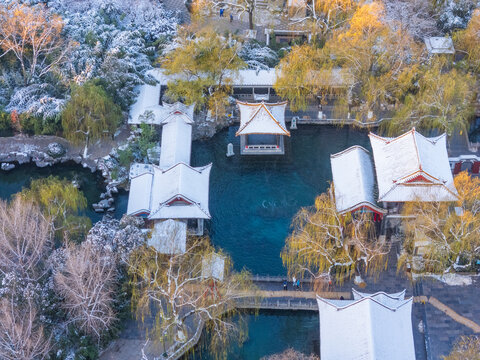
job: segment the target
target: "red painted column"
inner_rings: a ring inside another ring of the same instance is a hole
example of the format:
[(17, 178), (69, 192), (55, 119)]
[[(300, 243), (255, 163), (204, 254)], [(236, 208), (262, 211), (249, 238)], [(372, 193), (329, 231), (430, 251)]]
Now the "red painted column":
[(474, 161), (471, 169), (472, 174), (478, 174), (480, 170), (480, 161)]
[(460, 173), (462, 164), (462, 162), (459, 162), (454, 165), (453, 174), (455, 175), (459, 173)]

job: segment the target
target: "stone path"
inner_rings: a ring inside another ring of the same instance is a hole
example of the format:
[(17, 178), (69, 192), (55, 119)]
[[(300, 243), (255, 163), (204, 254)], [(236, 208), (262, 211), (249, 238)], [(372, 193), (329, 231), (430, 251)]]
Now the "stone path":
[(441, 302), (433, 296), (429, 297), (425, 296), (419, 296), (414, 298), (414, 302), (428, 303), (430, 304), (450, 317), (457, 322), (471, 329), (476, 333), (480, 333), (480, 325), (469, 319), (465, 317), (460, 315), (452, 309), (446, 305)]
[[(464, 286), (449, 286), (439, 281), (431, 279), (425, 279), (421, 280), (423, 291), (423, 296), (435, 298), (449, 308), (449, 314), (456, 313), (466, 320), (480, 324), (480, 301), (478, 300), (480, 295), (480, 281), (478, 276), (474, 276), (472, 285)], [(439, 360), (450, 352), (454, 344), (461, 335), (474, 335), (474, 330), (449, 316), (443, 311), (443, 308), (439, 309), (429, 302), (425, 307), (425, 314), (427, 325), (427, 332), (426, 343), (429, 348), (428, 360)]]

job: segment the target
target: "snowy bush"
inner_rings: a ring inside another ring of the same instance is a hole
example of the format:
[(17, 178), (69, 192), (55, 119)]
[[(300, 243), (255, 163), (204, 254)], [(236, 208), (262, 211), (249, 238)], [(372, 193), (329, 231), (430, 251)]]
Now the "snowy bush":
[(108, 254), (115, 254), (122, 260), (126, 260), (132, 251), (132, 250), (141, 245), (146, 241), (145, 235), (140, 228), (143, 224), (143, 220), (140, 218), (128, 216), (124, 216), (120, 221), (115, 219), (105, 219), (96, 223), (90, 230), (85, 241), (92, 244), (92, 246), (100, 252), (108, 250)]
[(243, 45), (239, 54), (240, 57), (246, 62), (250, 69), (259, 70), (266, 70), (275, 67), (278, 63), (279, 59), (277, 53), (270, 48), (265, 46), (265, 48), (256, 42), (247, 42), (243, 44)]
[[(79, 84), (94, 78), (99, 79), (101, 84), (125, 111), (134, 100), (136, 95), (134, 89), (136, 85), (156, 82), (153, 78), (145, 74), (151, 68), (156, 50), (152, 45), (156, 42), (161, 42), (175, 34), (178, 23), (176, 14), (166, 11), (161, 2), (154, 0), (24, 0), (20, 2), (30, 5), (41, 3), (48, 3), (48, 8), (54, 13), (61, 15), (64, 21), (63, 35), (67, 41), (72, 41), (74, 45), (72, 52), (67, 61), (57, 68), (55, 76), (35, 79), (33, 84), (26, 88), (21, 80), (21, 72), (6, 61), (4, 67), (0, 64), (0, 105), (10, 111), (15, 110), (19, 113), (27, 112), (36, 116), (46, 118), (58, 114), (67, 100), (69, 92), (65, 90), (72, 81)], [(0, 4), (10, 3), (14, 0), (0, 0)]]
[(440, 13), (438, 24), (439, 27), (443, 32), (448, 33), (456, 29), (465, 29), (471, 17), (473, 11), (477, 5), (477, 1), (473, 0), (447, 0), (442, 7)]
[(62, 107), (65, 103), (65, 99), (59, 99), (50, 95), (56, 91), (52, 84), (44, 83), (42, 84), (33, 84), (26, 87), (16, 88), (13, 93), (8, 104), (5, 108), (8, 111), (16, 111), (19, 113), (28, 113), (34, 116), (46, 118), (54, 117), (56, 115), (60, 112)]

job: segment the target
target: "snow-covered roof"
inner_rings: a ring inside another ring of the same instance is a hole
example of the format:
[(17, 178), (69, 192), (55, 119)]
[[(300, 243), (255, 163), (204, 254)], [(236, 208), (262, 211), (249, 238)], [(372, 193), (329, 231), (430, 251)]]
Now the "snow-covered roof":
[(130, 172), (131, 181), (128, 201), (127, 210), (127, 214), (132, 215), (148, 215), (150, 212), (150, 192), (153, 182), (153, 166), (145, 164), (132, 164)]
[(190, 164), (191, 144), (192, 139), (193, 107), (194, 105), (187, 107), (179, 103), (177, 103), (169, 106), (169, 115), (165, 117), (160, 123), (163, 124), (160, 157), (160, 166), (163, 170), (169, 168), (178, 163), (182, 162), (186, 164)]
[(169, 219), (168, 220), (155, 222), (151, 236), (148, 240), (148, 245), (154, 247), (159, 253), (171, 255), (185, 253), (186, 249), (187, 227), (186, 222)]
[(369, 136), (372, 147), (376, 173), (379, 195), (378, 201), (390, 202), (423, 201), (457, 201), (457, 192), (454, 186), (453, 178), (449, 163), (446, 145), (446, 134), (437, 137), (427, 138), (420, 134), (414, 129), (396, 138), (384, 138), (370, 132)]
[(166, 103), (162, 106), (163, 110), (163, 117), (161, 118), (159, 123), (163, 125), (174, 121), (178, 121), (179, 118), (183, 120), (187, 124), (193, 125), (194, 121), (194, 114), (195, 104), (187, 105), (177, 101), (176, 103), (170, 104)]
[[(248, 69), (240, 70), (233, 75), (233, 79), (232, 86), (237, 87), (244, 87), (259, 86), (272, 87), (276, 81), (277, 77), (281, 75), (281, 70), (272, 68), (265, 70), (260, 70)], [(324, 70), (311, 73), (309, 77), (312, 81), (321, 82), (325, 85), (338, 87), (347, 86), (351, 86), (353, 83), (353, 78), (348, 70), (343, 68), (334, 68), (330, 70)], [(155, 69), (148, 73), (156, 78), (160, 85), (167, 85), (169, 81), (175, 80), (178, 76), (164, 74), (164, 69)], [(160, 94), (160, 87), (158, 90), (158, 94)], [(156, 101), (158, 102), (158, 97)]]
[(368, 151), (360, 146), (353, 146), (343, 151), (330, 156), (333, 179), (336, 207), (338, 213), (344, 213), (356, 210), (363, 207), (367, 207), (376, 212), (385, 213), (385, 210), (378, 207), (375, 201), (374, 191), (375, 187), (375, 178), (372, 160)]
[(288, 102), (274, 103), (264, 103), (263, 101), (260, 103), (251, 103), (236, 101), (240, 111), (240, 127), (235, 136), (251, 134), (273, 134), (290, 136), (290, 132), (286, 129), (285, 122), (285, 109)]
[(403, 293), (389, 295), (381, 292), (374, 294), (353, 293), (358, 297), (354, 300), (330, 300), (317, 297), (320, 321), (320, 356), (322, 360), (375, 360), (379, 359), (400, 360), (415, 360), (415, 354), (411, 318), (412, 298), (404, 299)]
[(128, 123), (134, 125), (138, 125), (142, 123), (158, 125), (168, 122), (170, 117), (174, 115), (180, 115), (184, 117), (185, 122), (193, 124), (195, 104), (188, 106), (180, 102), (176, 102), (173, 104), (159, 104), (160, 98), (160, 91), (161, 83), (154, 86), (146, 84), (138, 87), (139, 94), (134, 104), (130, 107)]
[[(131, 105), (129, 112), (129, 124), (140, 124), (141, 122), (152, 123), (161, 111), (161, 106), (159, 105), (160, 97), (160, 84), (152, 85), (145, 84), (137, 87), (138, 95), (135, 103)], [(150, 111), (153, 113), (153, 117), (143, 117), (144, 113)]]
[(201, 167), (194, 168), (182, 163), (179, 163), (166, 170), (155, 167), (155, 172), (153, 182), (153, 190), (152, 194), (150, 219), (174, 218), (181, 219), (192, 218), (197, 219), (201, 218), (205, 219), (209, 219), (210, 215), (208, 207), (209, 193), (209, 178), (212, 164)]
[(454, 54), (455, 52), (453, 41), (450, 37), (428, 37), (424, 39), (427, 49), (430, 54)]
[(267, 70), (260, 70), (258, 71), (249, 69), (241, 70), (239, 71), (237, 76), (233, 80), (234, 86), (272, 86), (275, 82), (277, 77), (275, 69), (272, 68)]
[(225, 257), (221, 255), (215, 253), (211, 253), (202, 259), (202, 278), (211, 278), (215, 279), (219, 281), (223, 281), (224, 277), (225, 267)]
[(149, 219), (210, 219), (208, 203), (209, 197), (209, 177), (212, 164), (201, 167), (194, 168), (181, 162), (165, 170), (156, 165), (150, 165), (152, 170), (131, 178), (131, 182), (129, 196), (129, 201), (127, 209), (127, 214), (132, 215), (137, 215), (141, 213), (147, 213)]

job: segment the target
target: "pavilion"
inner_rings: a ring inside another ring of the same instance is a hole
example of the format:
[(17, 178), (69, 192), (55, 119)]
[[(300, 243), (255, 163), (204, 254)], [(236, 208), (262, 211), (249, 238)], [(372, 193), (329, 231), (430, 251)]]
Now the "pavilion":
[(209, 179), (211, 164), (201, 167), (192, 167), (183, 163), (179, 163), (167, 169), (163, 169), (159, 166), (147, 164), (133, 164), (130, 172), (131, 180), (130, 191), (127, 211), (127, 215), (140, 216), (154, 223), (169, 219), (185, 221), (193, 234), (198, 235), (203, 234), (204, 220), (211, 218), (208, 207), (209, 191)]
[(337, 210), (341, 215), (350, 212), (369, 212), (373, 213), (375, 219), (381, 220), (386, 211), (376, 204), (375, 197), (375, 176), (373, 163), (369, 151), (360, 146), (353, 146), (343, 151), (332, 155), (330, 157), (332, 171), (335, 200)]
[(240, 129), (236, 132), (236, 136), (240, 136), (240, 146), (242, 155), (260, 155), (269, 154), (280, 155), (284, 154), (284, 136), (290, 136), (290, 132), (286, 129), (285, 122), (285, 109), (288, 102), (272, 103), (251, 103), (236, 101), (240, 111)]
[(423, 136), (414, 129), (396, 138), (381, 137), (372, 133), (369, 134), (375, 166), (378, 189), (378, 202), (383, 202), (385, 207), (392, 209), (405, 202), (416, 201), (456, 201), (458, 197), (454, 184), (446, 147), (446, 134), (428, 138)]
[(455, 51), (453, 41), (450, 37), (428, 37), (424, 39), (425, 45), (429, 55), (440, 54), (446, 54), (451, 55), (455, 54)]
[(405, 290), (395, 294), (387, 294), (383, 292), (372, 294), (361, 293), (352, 289), (354, 300), (334, 300), (326, 299), (316, 296), (319, 309), (320, 327), (320, 356), (322, 360), (375, 360), (379, 359), (400, 360), (415, 360), (415, 353), (411, 318), (413, 298), (405, 299)]

